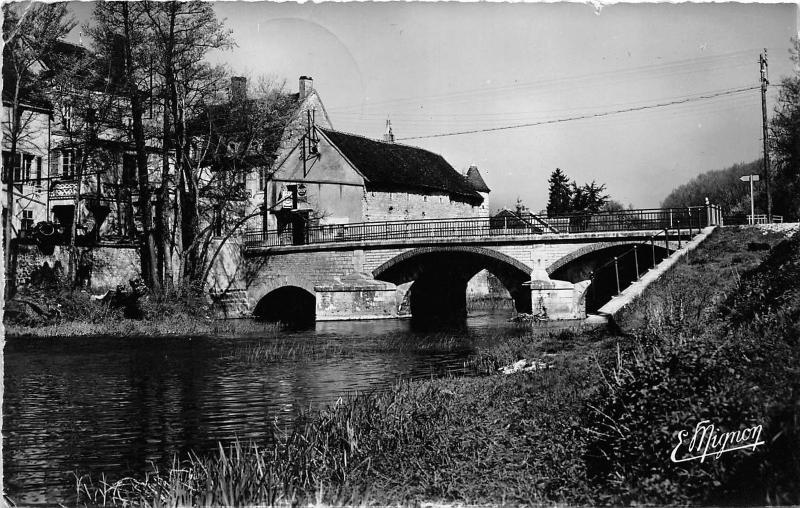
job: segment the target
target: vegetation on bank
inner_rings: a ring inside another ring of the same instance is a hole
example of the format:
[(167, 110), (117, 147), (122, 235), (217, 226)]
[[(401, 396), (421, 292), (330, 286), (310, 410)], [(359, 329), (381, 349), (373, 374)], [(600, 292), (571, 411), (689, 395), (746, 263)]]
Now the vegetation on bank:
[(69, 288), (60, 281), (54, 280), (42, 284), (23, 288), (8, 301), (5, 309), (4, 320), (6, 336), (65, 337), (90, 336), (154, 336), (214, 334), (219, 335), (240, 334), (278, 329), (277, 325), (246, 320), (229, 320), (213, 318), (216, 314), (211, 304), (195, 292), (183, 289), (175, 289), (146, 294), (140, 298), (118, 305), (111, 299), (100, 300), (85, 291)]
[[(730, 503), (783, 504), (800, 502), (800, 305), (800, 235), (781, 242), (779, 236), (754, 229), (726, 229), (714, 233), (698, 250), (644, 294), (620, 322), (625, 332), (597, 331), (578, 334), (567, 332), (544, 338), (511, 338), (476, 356), (472, 363), (480, 373), (521, 358), (542, 360), (549, 368), (505, 376), (500, 374), (399, 384), (389, 391), (361, 395), (324, 410), (304, 414), (290, 429), (275, 429), (272, 442), (261, 447), (239, 443), (206, 457), (193, 456), (164, 471), (141, 478), (106, 482), (82, 478), (78, 483), (79, 502), (114, 505), (221, 505), (302, 503), (389, 504), (418, 502), (627, 504), (634, 503)], [(700, 419), (708, 419), (727, 431), (762, 424), (766, 444), (753, 451), (734, 451), (713, 459), (675, 464), (668, 460), (679, 430), (691, 431)]]

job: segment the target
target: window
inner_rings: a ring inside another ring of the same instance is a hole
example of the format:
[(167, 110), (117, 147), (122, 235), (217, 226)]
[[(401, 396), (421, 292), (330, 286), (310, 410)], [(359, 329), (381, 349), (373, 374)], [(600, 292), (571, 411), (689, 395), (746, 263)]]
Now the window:
[(41, 187), (42, 181), (43, 159), (41, 156), (37, 156), (36, 159), (36, 169), (35, 173), (36, 177), (36, 185)]
[(242, 170), (235, 173), (235, 183), (242, 187), (246, 186), (247, 175), (247, 171)]
[(75, 173), (75, 167), (76, 161), (75, 152), (72, 150), (62, 150), (60, 159), (61, 167), (61, 176), (66, 179), (69, 179), (73, 177)]
[(135, 186), (137, 182), (137, 178), (136, 155), (132, 153), (125, 153), (123, 156), (122, 184), (126, 186)]
[(15, 178), (20, 182), (29, 184), (33, 182), (31, 182), (31, 175), (35, 174), (35, 170), (34, 166), (35, 162), (35, 156), (28, 154), (23, 154), (23, 162), (21, 170), (18, 178)]
[[(3, 151), (2, 156), (3, 168), (3, 172), (2, 176), (3, 182), (7, 182), (9, 174), (13, 174), (15, 182), (19, 182), (21, 175), (21, 166), (22, 154), (16, 153), (13, 162), (11, 156), (11, 152), (7, 151)], [(9, 172), (13, 171), (13, 173)]]
[(218, 237), (223, 235), (222, 205), (218, 204), (215, 204), (213, 210), (214, 214), (213, 223), (214, 235)]
[(259, 183), (258, 187), (258, 191), (264, 191), (265, 189), (266, 183), (267, 169), (266, 167), (262, 167), (258, 169)]
[(21, 226), (21, 230), (25, 230), (25, 231), (33, 229), (33, 210), (22, 210)]

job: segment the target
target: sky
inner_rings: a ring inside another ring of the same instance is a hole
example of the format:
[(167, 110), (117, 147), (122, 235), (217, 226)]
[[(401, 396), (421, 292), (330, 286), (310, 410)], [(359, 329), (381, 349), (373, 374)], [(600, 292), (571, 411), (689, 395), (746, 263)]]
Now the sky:
[[(296, 92), (299, 75), (312, 76), (335, 129), (380, 139), (389, 117), (397, 140), (439, 153), (460, 172), (475, 163), (491, 189), (490, 208), (512, 207), (518, 198), (535, 212), (546, 207), (548, 176), (557, 167), (580, 184), (594, 180), (605, 184), (612, 199), (641, 208), (657, 207), (671, 190), (702, 172), (760, 158), (762, 145), (758, 55), (766, 47), (772, 83), (793, 71), (788, 51), (798, 31), (798, 6), (793, 4), (621, 4), (604, 6), (598, 12), (592, 5), (572, 3), (284, 3), (219, 1), (213, 7), (233, 32), (236, 48), (208, 55), (209, 59), (251, 79), (265, 74), (287, 80), (288, 89)], [(88, 19), (91, 3), (70, 5), (79, 19)], [(774, 108), (777, 90), (771, 86), (768, 95), (768, 111)], [(440, 137), (427, 136), (477, 130), (482, 132)], [(485, 132), (485, 130), (524, 124), (538, 125)], [(608, 112), (644, 107), (638, 111), (614, 114)]]

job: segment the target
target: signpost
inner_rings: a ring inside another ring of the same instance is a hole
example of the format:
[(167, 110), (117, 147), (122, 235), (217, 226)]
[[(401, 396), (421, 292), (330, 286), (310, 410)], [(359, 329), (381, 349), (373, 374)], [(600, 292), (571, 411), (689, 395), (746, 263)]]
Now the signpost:
[(740, 181), (750, 182), (751, 212), (749, 219), (749, 223), (753, 225), (755, 217), (754, 214), (754, 200), (753, 181), (759, 181), (760, 177), (756, 174), (750, 174), (752, 175), (747, 175), (740, 177)]

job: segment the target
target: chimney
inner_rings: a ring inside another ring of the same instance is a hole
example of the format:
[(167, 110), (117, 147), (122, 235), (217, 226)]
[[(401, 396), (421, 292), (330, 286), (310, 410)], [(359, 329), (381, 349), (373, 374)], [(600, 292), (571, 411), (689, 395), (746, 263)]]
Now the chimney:
[(234, 103), (238, 103), (242, 102), (246, 99), (247, 91), (246, 93), (247, 85), (247, 78), (240, 76), (231, 76), (230, 93), (230, 101)]
[(383, 136), (383, 141), (393, 143), (395, 139), (394, 135), (392, 131), (391, 121), (387, 117), (386, 124), (386, 128), (385, 132)]
[(302, 100), (306, 98), (310, 94), (313, 89), (313, 78), (306, 76), (300, 76), (299, 81), (299, 99)]

